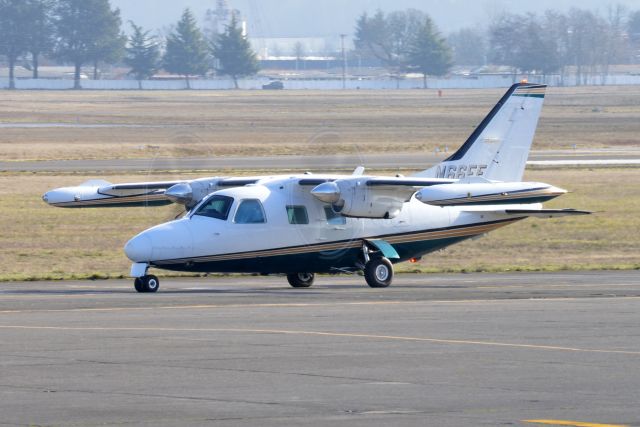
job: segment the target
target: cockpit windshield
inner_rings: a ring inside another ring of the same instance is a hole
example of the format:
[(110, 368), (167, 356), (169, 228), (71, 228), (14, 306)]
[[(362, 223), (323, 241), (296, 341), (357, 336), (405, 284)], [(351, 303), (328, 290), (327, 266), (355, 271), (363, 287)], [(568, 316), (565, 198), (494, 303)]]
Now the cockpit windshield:
[(227, 196), (215, 195), (210, 198), (200, 206), (194, 214), (222, 220), (227, 220), (229, 212), (234, 200), (233, 198)]

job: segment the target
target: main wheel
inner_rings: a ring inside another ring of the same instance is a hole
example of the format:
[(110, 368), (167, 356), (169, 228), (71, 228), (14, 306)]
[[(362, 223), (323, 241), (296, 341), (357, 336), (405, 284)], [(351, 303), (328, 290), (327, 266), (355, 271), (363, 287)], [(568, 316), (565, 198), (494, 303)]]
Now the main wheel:
[(287, 279), (290, 285), (295, 288), (306, 288), (311, 287), (315, 279), (315, 273), (294, 273), (287, 275)]
[(367, 284), (372, 288), (384, 288), (389, 286), (392, 281), (394, 273), (392, 264), (386, 257), (380, 257), (382, 258), (371, 259), (365, 266), (364, 273)]
[(157, 277), (153, 275), (148, 275), (143, 277), (144, 289), (145, 292), (149, 292), (154, 293), (155, 291), (156, 293), (159, 288), (159, 281)]

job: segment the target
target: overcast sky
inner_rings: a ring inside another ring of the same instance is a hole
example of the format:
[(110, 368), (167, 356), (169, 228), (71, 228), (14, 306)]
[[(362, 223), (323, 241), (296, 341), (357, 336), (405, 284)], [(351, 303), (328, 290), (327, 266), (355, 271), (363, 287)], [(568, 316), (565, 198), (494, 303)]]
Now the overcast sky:
[[(573, 6), (605, 12), (610, 4), (621, 4), (632, 10), (640, 9), (640, 0), (621, 0), (609, 2), (605, 0), (455, 0), (229, 0), (230, 6), (241, 11), (249, 24), (250, 36), (259, 37), (315, 37), (330, 36), (342, 33), (352, 34), (356, 18), (364, 11), (374, 12), (377, 8), (386, 11), (415, 8), (429, 13), (444, 33), (461, 28), (485, 22), (493, 15), (505, 10), (520, 13), (530, 11), (542, 11), (546, 9), (565, 11)], [(124, 22), (131, 20), (148, 29), (159, 29), (175, 23), (184, 9), (189, 6), (198, 18), (202, 19), (206, 10), (215, 6), (215, 0), (111, 0), (112, 4), (121, 9)]]

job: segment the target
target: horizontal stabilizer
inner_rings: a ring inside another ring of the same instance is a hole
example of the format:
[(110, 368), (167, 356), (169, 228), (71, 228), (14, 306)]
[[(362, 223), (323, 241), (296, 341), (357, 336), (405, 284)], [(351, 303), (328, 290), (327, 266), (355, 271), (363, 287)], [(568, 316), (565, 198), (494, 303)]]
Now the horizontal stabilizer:
[(501, 215), (529, 217), (544, 218), (554, 218), (567, 216), (586, 215), (592, 214), (593, 212), (573, 209), (541, 209), (507, 208), (498, 209), (494, 206), (470, 206), (464, 210), (465, 212), (482, 213), (489, 213)]
[(508, 209), (504, 211), (508, 215), (525, 215), (530, 217), (545, 218), (553, 218), (566, 216), (587, 215), (591, 214), (593, 212), (573, 209), (542, 209), (538, 210), (522, 209)]

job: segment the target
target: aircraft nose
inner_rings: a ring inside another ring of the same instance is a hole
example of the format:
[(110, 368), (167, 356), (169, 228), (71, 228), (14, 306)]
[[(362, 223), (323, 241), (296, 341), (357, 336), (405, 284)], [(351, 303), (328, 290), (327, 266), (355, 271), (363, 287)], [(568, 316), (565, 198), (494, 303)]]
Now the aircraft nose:
[(146, 262), (151, 260), (152, 254), (152, 249), (153, 249), (151, 240), (149, 236), (143, 233), (134, 237), (126, 243), (124, 250), (126, 255), (131, 261), (136, 262)]

